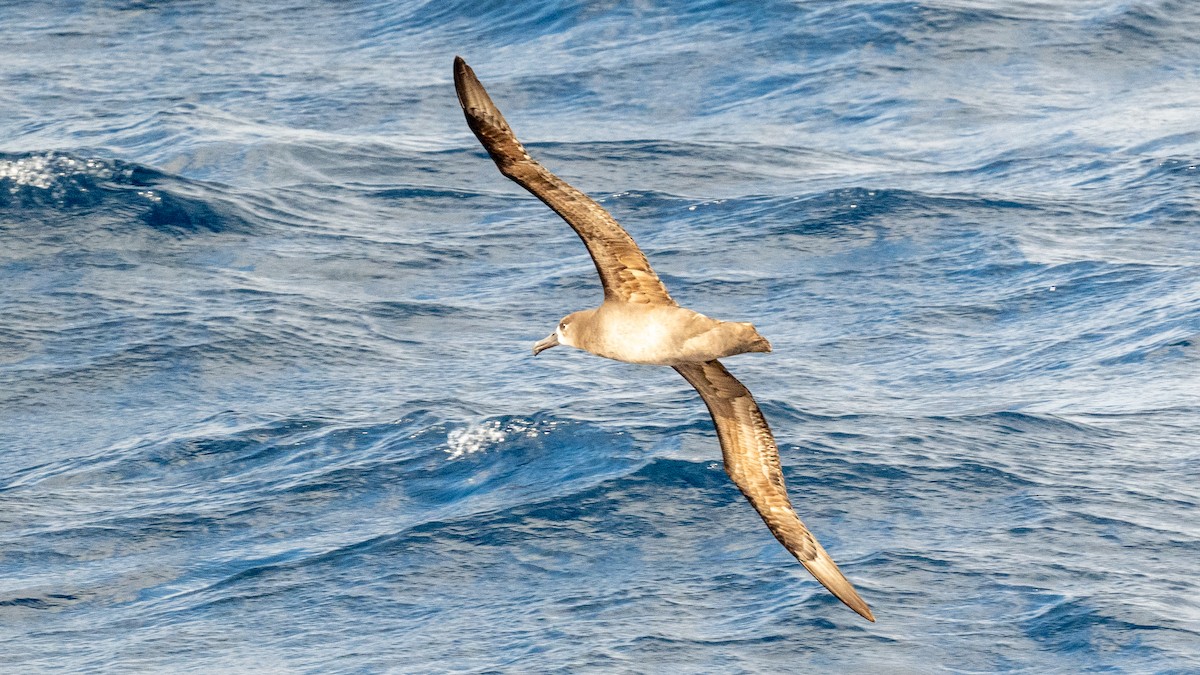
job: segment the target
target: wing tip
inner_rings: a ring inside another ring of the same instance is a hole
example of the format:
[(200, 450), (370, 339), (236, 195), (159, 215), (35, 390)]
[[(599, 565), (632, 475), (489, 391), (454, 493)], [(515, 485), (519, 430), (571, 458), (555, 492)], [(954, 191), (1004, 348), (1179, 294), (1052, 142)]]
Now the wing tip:
[[(489, 94), (472, 69), (461, 56), (456, 56), (453, 63), (454, 83), (457, 97), (469, 125), (489, 152), (493, 151), (487, 139), (479, 135), (483, 130), (489, 129), (506, 136), (513, 136), (511, 131), (499, 110), (492, 101)], [(515, 136), (512, 141), (516, 142)]]
[(853, 586), (840, 570), (834, 562), (824, 551), (820, 551), (818, 555), (812, 560), (799, 560), (805, 567), (821, 584), (848, 607), (867, 620), (874, 623), (875, 617), (867, 604), (859, 595)]
[(469, 107), (468, 94), (469, 89), (476, 87), (482, 88), (472, 69), (461, 56), (455, 55), (453, 63), (453, 73), (456, 93), (461, 107), (465, 110)]

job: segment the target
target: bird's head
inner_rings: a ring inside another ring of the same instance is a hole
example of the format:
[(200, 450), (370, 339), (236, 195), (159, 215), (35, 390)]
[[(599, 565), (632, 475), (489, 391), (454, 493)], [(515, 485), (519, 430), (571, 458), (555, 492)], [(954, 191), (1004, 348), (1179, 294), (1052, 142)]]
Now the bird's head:
[(563, 318), (558, 324), (554, 333), (539, 341), (533, 347), (534, 356), (545, 350), (558, 345), (564, 345), (578, 348), (577, 338), (580, 326), (590, 312), (584, 311), (573, 313)]

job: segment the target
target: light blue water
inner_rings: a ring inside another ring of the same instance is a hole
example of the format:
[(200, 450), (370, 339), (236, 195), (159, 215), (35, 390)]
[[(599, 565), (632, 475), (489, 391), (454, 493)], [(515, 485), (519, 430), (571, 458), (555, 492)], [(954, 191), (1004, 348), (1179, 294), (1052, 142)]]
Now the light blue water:
[[(0, 3), (0, 669), (15, 672), (1200, 672), (1200, 168), (1200, 4), (1182, 1), (831, 0), (787, 3), (74, 3)], [(779, 546), (723, 473), (710, 421), (696, 394), (672, 370), (613, 363), (566, 349), (528, 355), (563, 314), (595, 304), (600, 289), (582, 245), (549, 210), (498, 174), (464, 124), (450, 81), (455, 53), (473, 65), (527, 146), (550, 168), (603, 201), (640, 243), (677, 300), (715, 317), (754, 321), (776, 352), (728, 359), (773, 423), (796, 507), (874, 609), (879, 623), (868, 625), (830, 596)]]

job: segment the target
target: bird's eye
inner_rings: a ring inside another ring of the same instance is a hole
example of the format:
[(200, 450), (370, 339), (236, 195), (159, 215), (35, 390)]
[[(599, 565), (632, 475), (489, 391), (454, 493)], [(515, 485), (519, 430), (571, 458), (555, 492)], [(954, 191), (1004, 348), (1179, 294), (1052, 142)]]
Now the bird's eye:
[(568, 325), (569, 324), (565, 321), (561, 321), (559, 325), (559, 329), (565, 331)]

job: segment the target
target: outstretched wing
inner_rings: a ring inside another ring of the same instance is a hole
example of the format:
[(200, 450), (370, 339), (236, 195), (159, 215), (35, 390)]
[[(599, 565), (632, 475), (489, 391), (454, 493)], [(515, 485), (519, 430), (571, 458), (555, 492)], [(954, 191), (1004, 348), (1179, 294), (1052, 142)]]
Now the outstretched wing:
[(710, 412), (721, 444), (726, 471), (778, 540), (831, 592), (854, 611), (873, 622), (873, 614), (831, 558), (796, 514), (787, 495), (776, 444), (766, 421), (750, 392), (717, 361), (673, 366), (700, 394)]
[(457, 95), (469, 126), (505, 176), (516, 182), (540, 199), (563, 218), (582, 239), (592, 258), (603, 285), (605, 299), (636, 303), (676, 305), (632, 238), (603, 207), (550, 172), (530, 156), (518, 140), (472, 70), (459, 56), (454, 60), (454, 76)]

